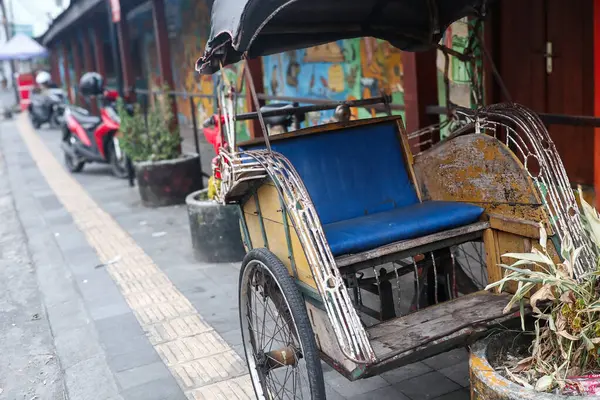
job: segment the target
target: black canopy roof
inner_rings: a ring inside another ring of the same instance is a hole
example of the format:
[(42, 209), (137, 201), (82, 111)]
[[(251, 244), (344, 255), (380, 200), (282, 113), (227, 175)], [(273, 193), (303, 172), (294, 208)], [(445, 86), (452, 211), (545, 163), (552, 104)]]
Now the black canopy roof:
[(318, 45), (337, 40), (357, 37), (370, 36), (386, 40), (399, 49), (410, 51), (418, 51), (430, 48), (438, 42), (446, 28), (453, 22), (466, 16), (483, 14), (487, 0), (214, 0), (212, 10), (211, 32), (203, 57), (197, 62), (197, 69), (208, 74), (215, 72), (221, 62), (225, 65), (239, 61), (245, 54), (249, 58)]

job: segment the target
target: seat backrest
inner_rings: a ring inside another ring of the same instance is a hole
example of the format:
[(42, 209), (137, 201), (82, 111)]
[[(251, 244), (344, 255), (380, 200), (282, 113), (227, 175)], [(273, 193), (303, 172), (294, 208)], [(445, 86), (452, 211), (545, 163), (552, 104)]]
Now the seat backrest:
[[(271, 141), (272, 150), (282, 153), (293, 165), (302, 179), (311, 197), (322, 223), (326, 224), (388, 210), (419, 202), (416, 192), (407, 172), (400, 137), (396, 120), (389, 120), (352, 127), (343, 127), (336, 130), (288, 137)], [(264, 148), (264, 144), (242, 146), (246, 150)]]

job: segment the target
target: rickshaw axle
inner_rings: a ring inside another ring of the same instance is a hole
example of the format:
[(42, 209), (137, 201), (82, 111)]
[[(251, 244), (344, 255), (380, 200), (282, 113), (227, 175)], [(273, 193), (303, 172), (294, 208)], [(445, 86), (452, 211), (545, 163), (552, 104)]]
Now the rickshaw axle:
[(293, 347), (289, 346), (281, 349), (273, 350), (269, 352), (263, 353), (258, 355), (258, 364), (262, 366), (266, 370), (272, 370), (283, 367), (288, 366), (295, 366), (299, 357), (297, 351)]

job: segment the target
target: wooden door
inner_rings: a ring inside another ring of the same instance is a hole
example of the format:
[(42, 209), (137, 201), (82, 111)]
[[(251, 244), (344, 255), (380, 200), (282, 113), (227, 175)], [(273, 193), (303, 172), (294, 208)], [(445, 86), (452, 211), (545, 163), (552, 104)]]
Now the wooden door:
[[(593, 0), (579, 0), (572, 2), (561, 0), (504, 0), (500, 2), (499, 18), (499, 69), (513, 101), (520, 103), (538, 112), (573, 115), (593, 115)], [(592, 185), (594, 181), (593, 160), (594, 137), (592, 128), (558, 125), (550, 125), (549, 132), (559, 151), (571, 182)]]

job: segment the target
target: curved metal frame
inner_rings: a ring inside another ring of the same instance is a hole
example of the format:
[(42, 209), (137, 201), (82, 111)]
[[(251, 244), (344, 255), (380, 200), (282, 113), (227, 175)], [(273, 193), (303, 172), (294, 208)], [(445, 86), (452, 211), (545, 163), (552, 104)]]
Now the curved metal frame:
[[(325, 236), (320, 220), (307, 190), (292, 164), (281, 154), (271, 150), (268, 136), (250, 72), (244, 67), (244, 74), (247, 80), (265, 137), (266, 150), (237, 151), (235, 132), (235, 91), (229, 83), (227, 90), (219, 90), (220, 109), (225, 115), (225, 130), (230, 148), (221, 148), (219, 155), (222, 178), (221, 187), (217, 197), (220, 202), (226, 203), (228, 193), (242, 182), (262, 180), (270, 177), (284, 202), (298, 235), (341, 351), (349, 360), (361, 364), (370, 364), (377, 360), (366, 332), (348, 293)], [(518, 154), (513, 152), (521, 161), (540, 192), (545, 188), (547, 194), (540, 196), (561, 241), (571, 241), (575, 247), (582, 247), (582, 255), (574, 268), (579, 276), (592, 269), (598, 252), (585, 233), (578, 207), (561, 160), (545, 127), (535, 114), (522, 106), (511, 104), (499, 104), (483, 108), (469, 114), (466, 109), (455, 112), (471, 126), (458, 129), (465, 131), (472, 129), (477, 133), (487, 133), (499, 139), (500, 129), (504, 129), (506, 146), (517, 148)], [(534, 174), (527, 165), (530, 158), (535, 158), (539, 167), (538, 173)]]
[(331, 323), (341, 350), (345, 357), (359, 364), (372, 363), (377, 360), (365, 330), (348, 294), (340, 273), (327, 241), (320, 221), (312, 201), (304, 184), (289, 160), (280, 153), (266, 150), (254, 150), (234, 153), (221, 152), (223, 159), (222, 168), (221, 201), (225, 201), (226, 192), (241, 182), (252, 180), (260, 180), (270, 177), (278, 191), (295, 228), (308, 261), (313, 277)]
[[(471, 132), (493, 136), (507, 146), (522, 164), (538, 190), (543, 204), (553, 228), (562, 243), (570, 243), (576, 248), (583, 248), (574, 268), (578, 278), (596, 268), (595, 264), (598, 256), (598, 251), (586, 233), (581, 218), (581, 214), (563, 164), (555, 145), (541, 119), (532, 111), (520, 105), (512, 103), (501, 103), (474, 110), (459, 108), (455, 110), (455, 117), (463, 121), (465, 125), (455, 131), (462, 134)], [(412, 139), (432, 133), (425, 129), (408, 136)]]
[[(303, 182), (289, 161), (279, 153), (267, 150), (255, 150), (240, 152), (221, 151), (222, 181), (220, 201), (225, 203), (227, 193), (241, 182), (271, 178), (285, 204), (305, 252), (318, 290), (322, 298), (342, 353), (349, 359), (358, 363), (373, 363), (376, 358), (364, 328), (348, 294), (328, 244), (316, 211)], [(541, 194), (542, 202), (561, 241), (571, 241), (575, 247), (582, 247), (582, 254), (575, 267), (579, 277), (594, 267), (597, 251), (585, 233), (576, 201), (561, 160), (545, 127), (534, 113), (521, 106), (501, 104), (479, 109), (475, 115), (457, 112), (472, 126), (468, 130), (493, 136), (504, 142), (521, 162)], [(528, 161), (535, 158), (540, 170), (535, 174)], [(546, 190), (545, 196), (541, 188)]]

